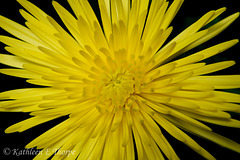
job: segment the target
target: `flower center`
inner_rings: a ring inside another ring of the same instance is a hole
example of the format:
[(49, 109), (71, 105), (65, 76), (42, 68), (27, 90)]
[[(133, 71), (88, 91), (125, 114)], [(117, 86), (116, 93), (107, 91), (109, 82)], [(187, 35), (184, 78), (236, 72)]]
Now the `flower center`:
[(111, 100), (113, 105), (116, 106), (123, 106), (127, 99), (128, 97), (129, 99), (130, 95), (134, 93), (134, 86), (135, 82), (134, 81), (134, 77), (129, 73), (116, 73), (113, 75), (104, 75), (106, 76), (102, 79), (101, 90), (101, 100), (104, 101)]

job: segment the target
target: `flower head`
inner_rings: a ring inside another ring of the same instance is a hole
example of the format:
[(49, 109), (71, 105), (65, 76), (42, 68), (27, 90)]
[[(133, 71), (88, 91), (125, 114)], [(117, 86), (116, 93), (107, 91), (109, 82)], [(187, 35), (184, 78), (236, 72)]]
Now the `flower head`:
[[(96, 16), (87, 0), (68, 0), (75, 15), (72, 15), (58, 3), (53, 0), (53, 6), (70, 33), (64, 30), (55, 20), (31, 3), (25, 0), (17, 0), (27, 11), (20, 10), (21, 15), (26, 19), (27, 28), (4, 17), (0, 16), (0, 26), (17, 38), (0, 36), (0, 41), (7, 45), (6, 50), (14, 55), (0, 54), (0, 62), (15, 68), (1, 69), (0, 72), (9, 75), (26, 78), (29, 83), (41, 86), (40, 88), (27, 88), (8, 91), (0, 93), (0, 110), (6, 112), (30, 112), (31, 118), (13, 125), (6, 129), (5, 133), (21, 132), (40, 124), (68, 114), (69, 118), (38, 137), (27, 145), (26, 148), (36, 147), (43, 149), (42, 154), (37, 154), (36, 159), (46, 159), (55, 153), (54, 158), (87, 159), (143, 159), (164, 159), (164, 155), (169, 159), (179, 159), (174, 150), (162, 133), (163, 129), (175, 138), (182, 142), (207, 159), (215, 158), (187, 135), (188, 132), (193, 133), (232, 150), (240, 153), (240, 145), (213, 132), (204, 122), (231, 127), (240, 128), (240, 122), (231, 118), (227, 111), (240, 113), (240, 95), (226, 92), (219, 90), (240, 88), (240, 75), (205, 75), (213, 72), (227, 68), (235, 64), (234, 60), (208, 64), (202, 61), (221, 52), (222, 52), (236, 44), (239, 40), (232, 40), (224, 42), (180, 59), (177, 57), (212, 38), (224, 30), (238, 17), (240, 13), (236, 13), (205, 29), (201, 29), (227, 9), (221, 8), (207, 13), (197, 21), (169, 42), (166, 41), (173, 29), (170, 24), (184, 0), (174, 0), (170, 6), (168, 1), (162, 0), (131, 0), (98, 0), (101, 17), (101, 21)], [(56, 154), (66, 150), (74, 150), (75, 154), (69, 155)], [(52, 154), (44, 154), (49, 148)]]

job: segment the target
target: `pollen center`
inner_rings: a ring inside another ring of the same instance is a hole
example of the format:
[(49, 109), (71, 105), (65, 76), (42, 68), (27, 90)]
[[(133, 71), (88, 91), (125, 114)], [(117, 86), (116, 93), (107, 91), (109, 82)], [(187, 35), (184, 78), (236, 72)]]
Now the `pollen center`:
[(134, 80), (133, 76), (129, 73), (115, 73), (115, 74), (108, 76), (110, 75), (107, 75), (103, 78), (101, 90), (101, 100), (105, 101), (107, 100), (111, 100), (112, 104), (115, 106), (123, 106), (125, 102), (130, 96), (130, 95), (134, 93)]

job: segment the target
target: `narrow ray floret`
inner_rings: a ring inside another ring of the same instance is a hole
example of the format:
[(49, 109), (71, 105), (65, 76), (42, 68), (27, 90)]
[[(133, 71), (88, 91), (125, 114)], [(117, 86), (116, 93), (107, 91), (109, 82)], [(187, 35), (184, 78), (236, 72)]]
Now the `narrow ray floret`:
[[(187, 134), (192, 133), (236, 152), (240, 153), (240, 145), (233, 141), (213, 132), (204, 122), (230, 127), (240, 128), (240, 121), (231, 118), (230, 112), (240, 113), (240, 95), (223, 90), (240, 88), (240, 75), (207, 75), (232, 66), (236, 63), (232, 60), (207, 64), (203, 61), (224, 51), (238, 43), (237, 39), (229, 40), (181, 58), (179, 56), (211, 39), (227, 28), (240, 14), (235, 13), (207, 28), (206, 26), (224, 12), (226, 8), (210, 11), (170, 41), (168, 38), (174, 28), (169, 25), (182, 5), (183, 0), (175, 0), (171, 3), (165, 0), (98, 0), (101, 18), (97, 18), (88, 0), (67, 0), (72, 9), (74, 16), (57, 2), (53, 0), (52, 4), (68, 31), (64, 30), (55, 20), (29, 1), (25, 0), (17, 0), (26, 10), (20, 9), (20, 13), (26, 21), (26, 27), (0, 15), (0, 26), (15, 37), (0, 35), (0, 41), (6, 45), (5, 49), (12, 54), (0, 54), (0, 63), (10, 66), (10, 68), (0, 69), (0, 73), (27, 79), (27, 83), (38, 85), (34, 88), (16, 89), (0, 93), (0, 112), (28, 112), (32, 117), (11, 126), (5, 130), (6, 133), (21, 132), (36, 126), (63, 116), (68, 116), (68, 118), (27, 144), (26, 148), (36, 147), (43, 151), (34, 158), (41, 160), (47, 159), (52, 156), (52, 159), (76, 159), (80, 160), (95, 159), (154, 160), (160, 160), (166, 157), (171, 160), (179, 159), (173, 148), (164, 136), (163, 130), (192, 149), (205, 158), (211, 160), (216, 159)], [(75, 151), (73, 155), (56, 154), (67, 150)]]

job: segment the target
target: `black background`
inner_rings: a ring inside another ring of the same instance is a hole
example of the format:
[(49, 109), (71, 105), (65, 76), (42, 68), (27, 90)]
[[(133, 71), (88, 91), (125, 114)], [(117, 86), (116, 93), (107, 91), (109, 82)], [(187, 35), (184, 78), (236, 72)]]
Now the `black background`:
[[(67, 118), (65, 117), (61, 118), (30, 129), (22, 133), (5, 134), (4, 131), (7, 127), (29, 117), (28, 113), (0, 113), (0, 160), (23, 159), (25, 160), (34, 158), (31, 156), (13, 156), (11, 153), (8, 157), (3, 154), (3, 149), (6, 148), (23, 150), (25, 145), (38, 136), (63, 120)], [(239, 2), (235, 0), (185, 0), (185, 2), (171, 25), (174, 27), (174, 31), (171, 36), (172, 37), (176, 36), (181, 31), (199, 18), (204, 14), (211, 10), (223, 7), (227, 7), (227, 10), (219, 17), (221, 19), (240, 10)], [(240, 154), (234, 152), (211, 142), (192, 135), (192, 138), (219, 160), (236, 160), (240, 159)], [(230, 49), (209, 60), (210, 62), (214, 61), (229, 60), (234, 60), (238, 63), (230, 68), (219, 72), (216, 74), (240, 74), (240, 67), (239, 44)], [(191, 52), (192, 52), (232, 39), (239, 38), (240, 33), (239, 30), (239, 18), (227, 29), (219, 35)], [(18, 11), (22, 7), (14, 0), (0, 1), (0, 14), (13, 20), (24, 25), (24, 20), (21, 16)], [(203, 158), (183, 144), (179, 142), (166, 133), (165, 134), (167, 138), (181, 159), (186, 160), (202, 160)], [(34, 87), (31, 85), (26, 83), (24, 79), (16, 78), (0, 74), (0, 92), (13, 89), (21, 88)], [(240, 130), (235, 128), (220, 127), (213, 125), (209, 125), (214, 131), (235, 141), (240, 143)], [(30, 0), (48, 14), (55, 18), (62, 26), (62, 23), (58, 17), (51, 4), (51, 0)], [(70, 11), (70, 8), (65, 0), (57, 0), (57, 1)], [(0, 43), (0, 49), (1, 53), (8, 53), (3, 49), (4, 45)], [(93, 8), (97, 10), (97, 2), (92, 0)], [(240, 114), (232, 114), (233, 117), (240, 120)], [(1, 29), (1, 34), (10, 35), (6, 32)], [(0, 68), (5, 68), (6, 66), (0, 64)], [(239, 90), (235, 90), (233, 92), (239, 92)]]

